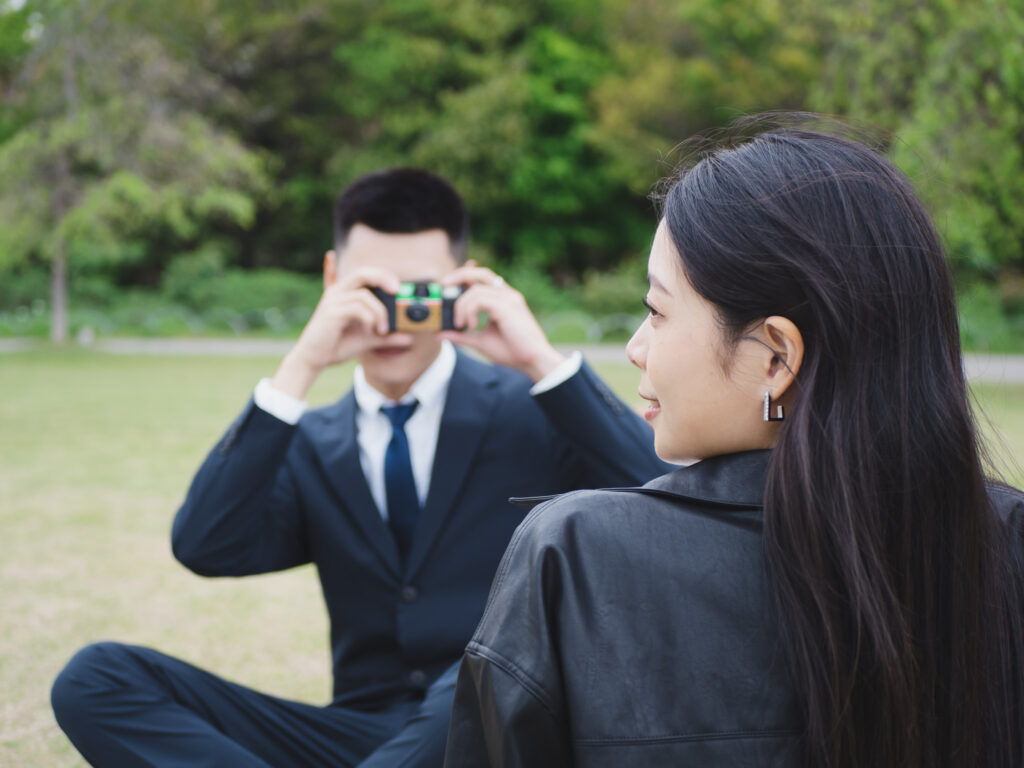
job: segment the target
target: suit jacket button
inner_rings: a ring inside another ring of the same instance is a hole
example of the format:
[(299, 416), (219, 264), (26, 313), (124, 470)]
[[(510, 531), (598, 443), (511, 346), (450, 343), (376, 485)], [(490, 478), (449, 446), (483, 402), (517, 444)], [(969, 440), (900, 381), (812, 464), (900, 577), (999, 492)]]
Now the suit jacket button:
[(405, 603), (411, 603), (418, 599), (418, 591), (414, 586), (408, 585), (403, 587), (400, 594), (401, 596), (401, 600)]
[(417, 669), (411, 672), (409, 678), (411, 683), (415, 686), (421, 686), (425, 685), (427, 678), (426, 673), (422, 670)]

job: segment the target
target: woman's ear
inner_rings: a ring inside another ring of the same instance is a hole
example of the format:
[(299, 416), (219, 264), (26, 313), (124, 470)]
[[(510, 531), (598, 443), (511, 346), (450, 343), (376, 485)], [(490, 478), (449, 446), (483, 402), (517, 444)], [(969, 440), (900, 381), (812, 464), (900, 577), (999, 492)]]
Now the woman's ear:
[(337, 257), (335, 251), (330, 250), (325, 253), (323, 264), (323, 282), (325, 290), (333, 284), (337, 278)]
[(777, 400), (788, 390), (801, 366), (804, 352), (804, 343), (800, 331), (792, 321), (782, 316), (770, 316), (764, 321), (763, 328), (768, 343), (776, 353), (772, 359), (766, 372), (766, 386), (773, 400)]

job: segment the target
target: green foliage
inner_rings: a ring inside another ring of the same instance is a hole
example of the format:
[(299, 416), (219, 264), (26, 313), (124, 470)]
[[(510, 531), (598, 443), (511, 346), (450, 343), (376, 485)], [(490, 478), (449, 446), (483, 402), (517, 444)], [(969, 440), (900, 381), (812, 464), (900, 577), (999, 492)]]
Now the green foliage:
[[(748, 1), (724, 6), (711, 2), (629, 2), (606, 0), (594, 3), (478, 3), (467, 0), (408, 0), (356, 10), (334, 53), (343, 70), (337, 103), (361, 130), (335, 153), (332, 163), (341, 184), (374, 167), (405, 162), (429, 167), (451, 178), (468, 198), (477, 237), (504, 265), (525, 257), (545, 270), (576, 275), (617, 264), (623, 255), (639, 253), (649, 237), (653, 216), (644, 196), (660, 173), (659, 158), (689, 131), (720, 124), (739, 112), (799, 103), (815, 70), (816, 56), (809, 25), (791, 4)], [(772, 66), (757, 67), (758, 56), (770, 60)]]
[(0, 310), (13, 310), (18, 307), (28, 306), (37, 300), (45, 300), (49, 290), (49, 280), (45, 271), (33, 266), (27, 266), (20, 269), (13, 269), (5, 272), (0, 282)]
[[(655, 217), (646, 196), (679, 141), (753, 111), (812, 108), (881, 128), (897, 137), (887, 148), (931, 206), (961, 280), (1006, 283), (1024, 272), (1024, 46), (1024, 7), (1012, 0), (840, 0), (826, 4), (800, 0), (394, 0), (384, 3), (300, 0), (184, 0), (171, 4), (129, 0), (0, 0), (0, 278), (39, 269), (58, 252), (70, 260), (73, 299), (110, 306), (109, 287), (146, 287), (196, 313), (223, 299), (237, 315), (247, 286), (222, 296), (211, 286), (231, 283), (234, 269), (275, 268), (316, 274), (331, 239), (330, 208), (337, 191), (360, 174), (383, 166), (418, 165), (450, 177), (469, 201), (475, 244), (545, 312), (622, 313), (637, 295), (630, 266), (646, 252)], [(991, 289), (1011, 330), (1016, 306), (1005, 290)], [(15, 291), (0, 291), (0, 311), (11, 308)]]
[[(245, 229), (253, 223), (257, 197), (265, 192), (266, 184), (262, 160), (194, 114), (159, 117), (150, 114), (146, 102), (131, 103), (117, 97), (71, 116), (30, 123), (0, 147), (0, 214), (9, 224), (0, 235), (0, 257), (14, 263), (35, 254), (47, 255), (55, 238), (68, 242), (73, 257), (89, 264), (116, 264), (159, 255), (163, 249), (153, 246), (153, 236), (162, 235), (163, 244), (195, 241), (206, 226), (217, 224)], [(46, 179), (64, 174), (65, 193), (63, 204), (55, 198), (57, 190), (45, 184)]]
[(581, 305), (585, 310), (598, 317), (617, 314), (638, 315), (642, 316), (645, 312), (640, 301), (648, 290), (646, 258), (634, 258), (625, 260), (613, 269), (604, 271), (590, 270), (584, 275), (581, 287)]
[(595, 120), (589, 96), (609, 68), (604, 29), (593, 14), (572, 15), (571, 4), (507, 2), (483, 5), (469, 0), (408, 0), (364, 9), (358, 28), (340, 37), (334, 56), (341, 68), (337, 102), (352, 122), (372, 125), (337, 150), (332, 161), (340, 186), (373, 167), (403, 163), (427, 167), (451, 178), (467, 198), (478, 239), (504, 262), (525, 253), (544, 253), (546, 263), (581, 266), (590, 258), (607, 259), (609, 253), (630, 245), (628, 228), (596, 227), (595, 218), (621, 220), (622, 186), (603, 172), (604, 161), (590, 139), (587, 127)]
[(222, 251), (214, 246), (207, 245), (195, 251), (178, 255), (165, 270), (161, 286), (162, 293), (171, 301), (196, 309), (213, 306), (218, 284), (225, 274), (225, 259)]
[[(40, 0), (24, 5), (39, 27), (39, 42), (21, 65), (19, 95), (31, 108), (31, 114), (0, 148), (0, 269), (40, 259), (54, 260), (55, 307), (63, 307), (65, 262), (92, 269), (114, 268), (138, 281), (159, 270), (171, 247), (189, 244), (216, 227), (243, 229), (253, 224), (258, 199), (266, 192), (266, 176), (261, 158), (201, 114), (182, 94), (216, 94), (216, 83), (188, 63), (169, 56), (159, 41), (139, 32), (131, 23), (134, 2), (126, 1), (114, 7)], [(62, 338), (64, 329), (55, 321), (54, 338)]]
[(225, 269), (207, 253), (200, 252), (176, 260), (166, 274), (163, 285), (164, 294), (178, 303), (197, 311), (215, 307), (238, 313), (262, 313), (269, 310), (285, 313), (300, 311), (310, 313), (320, 298), (322, 288), (319, 279), (273, 268), (250, 271), (235, 269)]
[(1021, 353), (1021, 340), (1024, 336), (1024, 315), (1019, 315), (1015, 318), (1008, 317), (1004, 310), (999, 294), (991, 284), (975, 280), (961, 289), (958, 296), (961, 338), (964, 346), (969, 350), (999, 353)]
[(528, 259), (521, 259), (502, 271), (504, 277), (510, 284), (524, 295), (530, 308), (535, 314), (543, 316), (577, 309), (575, 296), (568, 287), (558, 285), (535, 263)]
[[(1024, 7), (986, 0), (959, 10), (961, 24), (933, 44), (933, 61), (915, 86), (913, 105), (900, 130), (902, 142), (894, 147), (894, 159), (910, 171), (923, 176), (922, 192), (940, 221), (954, 265), (991, 275), (1004, 265), (1024, 266), (1024, 132), (1024, 45)], [(923, 169), (919, 157), (931, 159)]]
[(741, 114), (805, 106), (807, 92), (819, 74), (821, 57), (820, 22), (808, 9), (814, 7), (804, 0), (734, 0), (725, 4), (716, 0), (691, 0), (681, 3), (670, 0), (618, 0), (608, 4), (609, 22), (618, 32), (612, 41), (613, 71), (594, 92), (599, 117), (594, 136), (636, 195), (646, 194), (654, 180), (666, 170), (657, 164), (676, 144), (694, 134), (727, 123)]
[[(6, 93), (10, 91), (17, 77), (19, 66), (22, 60), (31, 49), (29, 34), (31, 14), (29, 7), (11, 8), (16, 4), (6, 0), (0, 0), (0, 93)], [(24, 111), (16, 100), (8, 99), (0, 103), (0, 144), (14, 134), (25, 117)]]
[(966, 4), (943, 0), (921, 3), (914, 0), (849, 0), (831, 5), (833, 27), (828, 66), (813, 98), (814, 105), (878, 125), (895, 133), (891, 156), (909, 175), (933, 213), (946, 242), (953, 265), (965, 276), (994, 278), (1003, 270), (1024, 267), (1024, 133), (1020, 130), (1024, 122), (1024, 6), (1007, 0), (984, 0)]
[(822, 73), (815, 83), (810, 101), (813, 108), (861, 119), (878, 128), (894, 131), (899, 128), (914, 99), (915, 86), (931, 64), (934, 43), (958, 25), (958, 18), (968, 5), (948, 0), (839, 0), (821, 7), (819, 19), (827, 52)]

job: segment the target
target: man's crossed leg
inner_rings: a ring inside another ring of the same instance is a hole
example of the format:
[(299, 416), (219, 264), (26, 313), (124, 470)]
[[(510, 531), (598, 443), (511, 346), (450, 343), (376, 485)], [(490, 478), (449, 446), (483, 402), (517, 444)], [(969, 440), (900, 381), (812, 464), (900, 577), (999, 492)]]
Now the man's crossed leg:
[(90, 645), (76, 654), (54, 682), (51, 697), (58, 723), (84, 757), (94, 766), (123, 768), (185, 765), (205, 768), (351, 766), (391, 768), (441, 765), (458, 665), (452, 666), (433, 683), (422, 700), (396, 703), (379, 710), (363, 711), (334, 706), (320, 707), (274, 697), (222, 679), (210, 673), (152, 649), (109, 642)]

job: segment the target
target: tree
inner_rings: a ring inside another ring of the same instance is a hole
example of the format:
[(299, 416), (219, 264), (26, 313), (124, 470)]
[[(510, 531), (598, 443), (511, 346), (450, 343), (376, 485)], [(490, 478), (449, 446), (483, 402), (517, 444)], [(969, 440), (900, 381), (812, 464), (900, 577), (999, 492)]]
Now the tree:
[[(802, 104), (819, 64), (818, 29), (808, 0), (739, 0), (723, 5), (712, 0), (526, 0), (393, 0), (379, 4), (357, 0), (283, 0), (270, 6), (260, 0), (183, 0), (173, 3), (29, 0), (43, 17), (33, 59), (49, 72), (47, 89), (21, 87), (50, 96), (26, 99), (36, 132), (22, 138), (40, 149), (41, 125), (76, 124), (67, 113), (60, 47), (44, 45), (61, 34), (61, 18), (78, 14), (71, 26), (103, 40), (103, 46), (79, 39), (71, 59), (80, 111), (140, 105), (133, 118), (110, 116), (124, 126), (145, 124), (150, 104), (162, 109), (162, 120), (186, 114), (212, 136), (237, 136), (241, 147), (260, 147), (269, 194), (246, 193), (260, 207), (253, 217), (228, 218), (232, 262), (243, 267), (272, 266), (315, 270), (330, 239), (330, 206), (337, 191), (361, 173), (387, 165), (421, 165), (451, 178), (466, 196), (473, 218), (475, 244), (503, 263), (575, 280), (588, 270), (610, 268), (647, 247), (653, 214), (646, 192), (666, 169), (659, 163), (669, 149), (692, 132), (726, 123), (739, 113)], [(76, 264), (118, 264), (123, 281), (154, 284), (174, 251), (168, 244), (189, 239), (177, 216), (160, 218), (156, 213), (142, 217), (115, 216), (124, 238), (108, 226), (97, 238), (95, 227), (76, 224)], [(131, 38), (147, 41), (143, 48), (165, 80), (156, 90), (109, 74), (141, 56)], [(193, 241), (176, 250), (198, 250), (218, 228), (199, 215), (192, 218)], [(122, 177), (116, 198), (124, 202), (155, 185), (128, 185)], [(120, 155), (132, 157), (141, 140), (124, 138)], [(78, 219), (99, 208), (88, 205)], [(53, 146), (46, 157), (62, 156)]]
[(995, 277), (1008, 271), (1024, 271), (1024, 133), (1024, 9), (1019, 2), (984, 0), (967, 4), (946, 0), (848, 0), (834, 4), (826, 68), (812, 104), (891, 131), (894, 139), (888, 149), (895, 162), (908, 174), (931, 209), (943, 235), (953, 264), (962, 275)]
[[(19, 64), (32, 45), (29, 39), (30, 31), (30, 13), (27, 8), (7, 0), (0, 0), (0, 95), (8, 92), (16, 75)], [(22, 111), (13, 103), (0, 101), (0, 144), (14, 133), (22, 116)]]
[(159, 41), (132, 27), (133, 4), (76, 0), (40, 0), (25, 4), (34, 22), (36, 40), (25, 58), (13, 88), (13, 97), (31, 105), (31, 115), (0, 147), (0, 265), (10, 265), (38, 254), (51, 264), (51, 338), (58, 343), (67, 339), (67, 286), (69, 261), (98, 265), (139, 263), (151, 255), (146, 242), (162, 235), (187, 241), (206, 221), (219, 220), (237, 227), (250, 226), (267, 182), (263, 159), (204, 117), (204, 106), (228, 94), (219, 83), (168, 54)]
[(726, 4), (716, 0), (606, 0), (609, 23), (616, 31), (611, 41), (614, 67), (594, 93), (598, 116), (597, 139), (636, 195), (647, 194), (653, 177), (669, 170), (656, 164), (663, 158), (671, 161), (671, 150), (680, 142), (732, 122), (738, 116), (766, 111), (805, 108), (807, 95), (820, 74), (821, 60), (820, 32), (822, 24), (814, 5), (804, 0), (732, 0)]
[(653, 214), (646, 192), (665, 170), (658, 162), (667, 151), (691, 132), (717, 126), (744, 112), (802, 104), (818, 66), (813, 27), (802, 2), (739, 0), (724, 5), (710, 0), (624, 0), (476, 3), (469, 0), (406, 0), (363, 7), (348, 35), (340, 34), (335, 54), (342, 66), (337, 102), (358, 128), (334, 155), (331, 167), (346, 179), (371, 167), (410, 160), (449, 175), (468, 196), (477, 238), (502, 260), (526, 260), (535, 267), (575, 276), (590, 268), (607, 268), (647, 245)]

